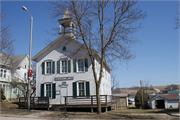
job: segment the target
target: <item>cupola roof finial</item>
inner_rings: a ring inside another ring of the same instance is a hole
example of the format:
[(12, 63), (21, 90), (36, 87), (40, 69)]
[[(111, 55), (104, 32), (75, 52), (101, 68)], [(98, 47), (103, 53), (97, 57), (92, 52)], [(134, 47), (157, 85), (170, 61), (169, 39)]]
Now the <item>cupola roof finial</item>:
[(62, 18), (71, 18), (71, 14), (69, 8), (67, 7), (65, 12)]

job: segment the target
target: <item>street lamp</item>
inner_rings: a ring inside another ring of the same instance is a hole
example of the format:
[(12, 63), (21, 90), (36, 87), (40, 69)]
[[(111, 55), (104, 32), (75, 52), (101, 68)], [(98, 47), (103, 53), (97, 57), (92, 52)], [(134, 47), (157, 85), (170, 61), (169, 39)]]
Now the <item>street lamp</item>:
[(30, 111), (30, 77), (32, 77), (32, 73), (31, 64), (31, 50), (32, 36), (32, 28), (33, 18), (30, 13), (25, 6), (22, 6), (22, 9), (28, 12), (30, 16), (31, 20), (31, 24), (30, 37), (30, 41), (29, 54), (29, 65), (28, 78), (28, 111)]

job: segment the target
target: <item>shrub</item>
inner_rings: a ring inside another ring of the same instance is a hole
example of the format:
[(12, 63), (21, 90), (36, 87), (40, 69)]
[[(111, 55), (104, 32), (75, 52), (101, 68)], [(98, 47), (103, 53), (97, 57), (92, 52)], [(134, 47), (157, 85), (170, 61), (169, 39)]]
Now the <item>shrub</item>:
[(4, 95), (4, 91), (1, 87), (1, 100), (5, 100), (6, 98)]

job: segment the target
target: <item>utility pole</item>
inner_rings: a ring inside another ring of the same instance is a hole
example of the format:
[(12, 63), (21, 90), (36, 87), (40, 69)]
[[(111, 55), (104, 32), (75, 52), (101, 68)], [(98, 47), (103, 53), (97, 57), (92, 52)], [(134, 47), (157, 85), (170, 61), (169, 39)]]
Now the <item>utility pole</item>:
[(142, 81), (140, 79), (141, 91), (141, 96), (142, 100), (141, 101), (141, 108), (144, 108), (144, 104), (143, 97), (143, 92)]

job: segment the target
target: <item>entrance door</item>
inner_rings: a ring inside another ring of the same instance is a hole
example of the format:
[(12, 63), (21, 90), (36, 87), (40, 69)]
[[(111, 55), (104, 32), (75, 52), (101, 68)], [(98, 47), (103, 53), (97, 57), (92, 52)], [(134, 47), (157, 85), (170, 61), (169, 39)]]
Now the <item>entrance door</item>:
[(63, 96), (67, 96), (67, 87), (61, 87), (61, 104), (65, 104), (65, 97)]

